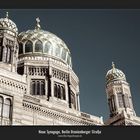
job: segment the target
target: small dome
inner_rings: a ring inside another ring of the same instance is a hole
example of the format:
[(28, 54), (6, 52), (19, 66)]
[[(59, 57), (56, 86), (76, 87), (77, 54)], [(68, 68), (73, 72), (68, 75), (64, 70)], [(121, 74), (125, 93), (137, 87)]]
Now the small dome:
[(115, 67), (114, 63), (112, 61), (112, 69), (107, 72), (106, 77), (106, 83), (108, 83), (112, 81), (119, 80), (127, 81), (126, 80), (126, 78), (124, 73), (120, 70), (116, 68)]
[(8, 15), (8, 11), (6, 14), (6, 18), (0, 18), (0, 30), (7, 30), (7, 34), (8, 33), (12, 35), (17, 35), (18, 33), (18, 29), (16, 25), (13, 21), (9, 19)]
[(21, 32), (18, 37), (19, 45), (19, 57), (25, 55), (32, 55), (36, 56), (41, 55), (43, 56), (54, 57), (63, 61), (69, 65), (71, 66), (71, 59), (70, 52), (66, 44), (58, 37), (54, 34), (44, 30), (42, 30), (39, 24), (39, 19), (37, 19), (37, 21), (36, 28), (33, 30), (28, 30), (24, 32)]

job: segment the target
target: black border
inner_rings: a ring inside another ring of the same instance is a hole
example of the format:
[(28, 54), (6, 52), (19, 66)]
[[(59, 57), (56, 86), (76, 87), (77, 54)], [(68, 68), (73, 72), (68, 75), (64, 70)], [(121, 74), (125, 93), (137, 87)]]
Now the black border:
[(140, 7), (140, 1), (136, 0), (1, 0), (0, 3), (0, 8), (3, 9), (139, 9)]
[[(137, 126), (7, 126), (1, 126), (0, 129), (0, 137), (6, 139), (16, 139), (14, 138), (21, 139), (43, 139), (55, 139), (60, 140), (58, 139), (64, 140), (62, 139), (72, 140), (77, 139), (75, 140), (81, 139), (79, 140), (94, 139), (122, 139), (127, 139), (127, 138), (131, 139), (138, 138), (139, 136), (139, 127)], [(58, 137), (58, 135), (56, 134), (39, 134), (39, 130), (44, 131), (48, 131), (46, 130), (53, 131), (59, 131), (63, 130), (72, 131), (70, 130), (77, 131), (75, 130), (82, 131), (92, 131), (92, 130), (102, 132), (99, 134), (79, 134), (83, 136), (79, 137), (75, 137), (71, 136), (74, 134), (65, 134), (73, 137)]]

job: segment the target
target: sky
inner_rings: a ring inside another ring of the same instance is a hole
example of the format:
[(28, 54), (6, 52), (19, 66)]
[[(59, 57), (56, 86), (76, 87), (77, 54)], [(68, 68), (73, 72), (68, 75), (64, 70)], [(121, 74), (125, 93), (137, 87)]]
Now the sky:
[(107, 98), (105, 90), (105, 76), (108, 70), (112, 69), (112, 61), (115, 63), (116, 67), (124, 72), (126, 76), (127, 82), (129, 82), (131, 91), (134, 108), (136, 112), (137, 116), (140, 116), (140, 108), (139, 110), (140, 102), (140, 49), (140, 10), (135, 9), (125, 9), (127, 10), (119, 9), (55, 9), (18, 9), (0, 9), (0, 18), (5, 17), (5, 12), (8, 11), (9, 13), (9, 18), (13, 20), (16, 24), (20, 32), (35, 28), (36, 18), (39, 17), (41, 22), (40, 23), (43, 30), (49, 31), (53, 33), (62, 39), (67, 45), (71, 52), (72, 57), (73, 69), (79, 78), (80, 82), (80, 103), (81, 111), (97, 116), (102, 117), (105, 122), (109, 117), (109, 110), (107, 102)]

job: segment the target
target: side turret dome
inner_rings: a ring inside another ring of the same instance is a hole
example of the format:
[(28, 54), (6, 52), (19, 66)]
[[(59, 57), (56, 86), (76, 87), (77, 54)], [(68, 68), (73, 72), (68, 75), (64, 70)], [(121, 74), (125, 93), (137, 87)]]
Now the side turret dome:
[(115, 65), (112, 61), (112, 69), (109, 70), (106, 75), (106, 82), (107, 84), (112, 81), (121, 80), (126, 81), (126, 78), (124, 73), (120, 70), (116, 68), (115, 69)]
[(28, 30), (24, 32), (22, 32), (18, 35), (19, 47), (19, 57), (31, 55), (34, 56), (45, 56), (49, 57), (62, 61), (70, 66), (72, 65), (71, 62), (71, 55), (69, 50), (67, 46), (64, 42), (64, 41), (59, 38), (59, 37), (54, 34), (47, 31), (41, 29), (39, 17), (38, 19), (37, 17), (36, 22), (36, 26), (34, 30)]
[(1, 31), (5, 30), (5, 32), (11, 35), (16, 36), (17, 36), (18, 32), (18, 29), (16, 25), (13, 21), (9, 19), (8, 13), (7, 11), (6, 16), (5, 18), (0, 18), (0, 31), (3, 30)]

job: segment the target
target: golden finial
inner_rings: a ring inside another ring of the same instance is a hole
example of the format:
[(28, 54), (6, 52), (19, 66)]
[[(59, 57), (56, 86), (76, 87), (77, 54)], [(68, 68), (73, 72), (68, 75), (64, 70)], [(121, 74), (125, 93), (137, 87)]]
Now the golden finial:
[(10, 13), (6, 12), (6, 18), (9, 18), (9, 14)]
[(39, 30), (40, 28), (41, 30), (40, 21), (39, 17), (37, 18), (36, 19), (36, 25), (35, 29)]

